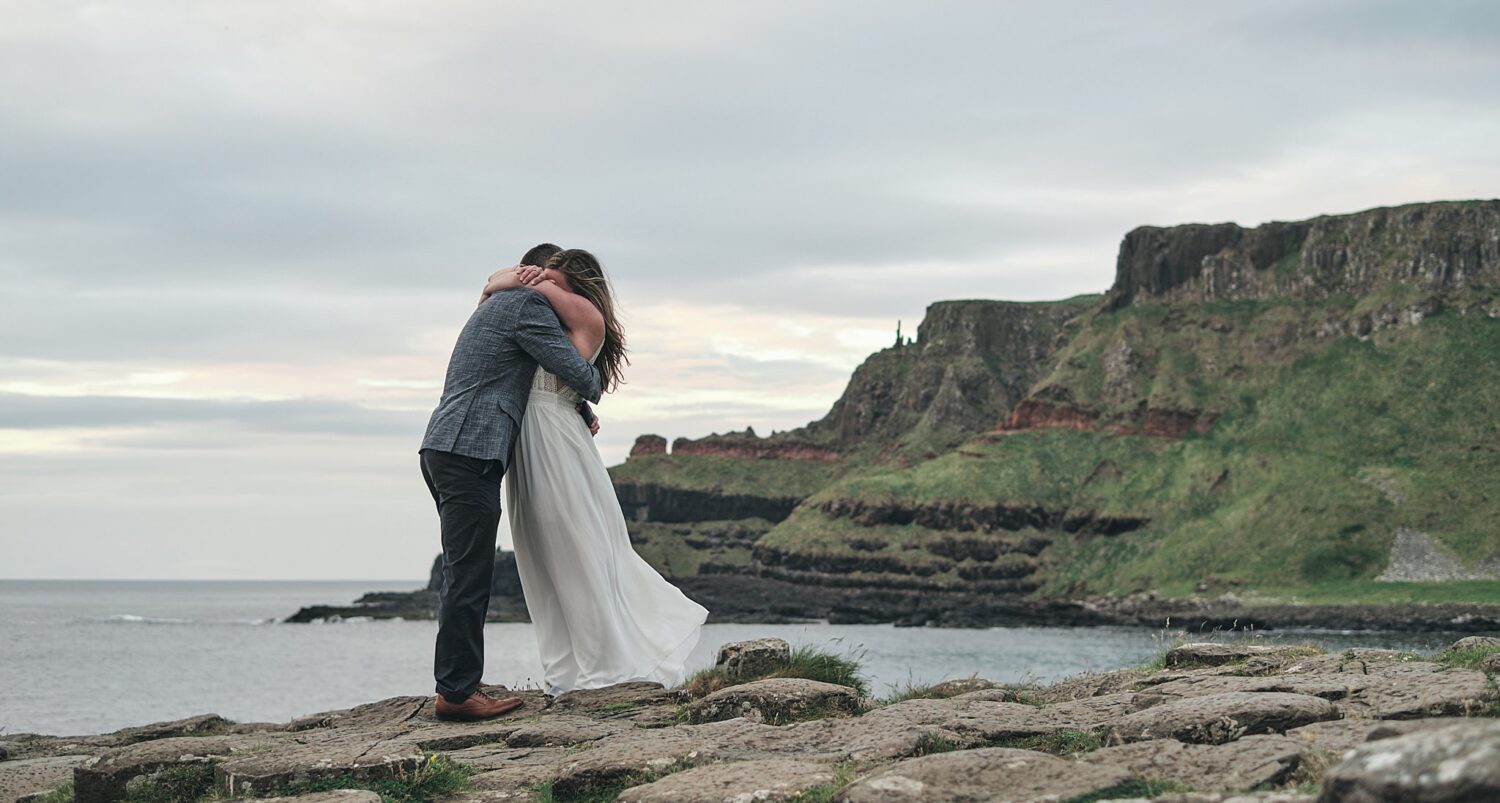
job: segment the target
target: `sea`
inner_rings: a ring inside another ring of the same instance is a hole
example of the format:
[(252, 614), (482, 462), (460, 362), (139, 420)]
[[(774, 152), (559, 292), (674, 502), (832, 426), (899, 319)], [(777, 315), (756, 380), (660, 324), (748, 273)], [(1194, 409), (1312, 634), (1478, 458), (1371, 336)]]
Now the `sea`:
[[(212, 712), (238, 722), (274, 722), (394, 696), (430, 694), (434, 621), (358, 620), (293, 625), (281, 621), (306, 604), (345, 604), (369, 590), (414, 591), (421, 581), (56, 581), (0, 580), (0, 740), (19, 733), (83, 735)], [(708, 668), (720, 643), (772, 635), (858, 659), (873, 693), (881, 696), (909, 685), (974, 675), (1002, 682), (1047, 682), (1083, 672), (1145, 664), (1181, 634), (1146, 628), (995, 627), (984, 629), (899, 628), (889, 625), (808, 624), (706, 624), (690, 664)], [(486, 681), (536, 687), (541, 669), (531, 625), (494, 622), (486, 627)], [(1315, 643), (1331, 648), (1375, 646), (1429, 653), (1442, 649), (1462, 634), (1298, 630), (1264, 632), (1249, 637), (1265, 642)], [(1220, 640), (1246, 637), (1208, 634)]]

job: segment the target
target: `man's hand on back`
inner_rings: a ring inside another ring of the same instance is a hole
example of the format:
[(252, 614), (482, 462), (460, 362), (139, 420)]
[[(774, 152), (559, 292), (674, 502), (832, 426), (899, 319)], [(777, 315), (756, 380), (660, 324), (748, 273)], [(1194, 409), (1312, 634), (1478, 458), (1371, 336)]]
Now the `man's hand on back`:
[(575, 408), (587, 423), (592, 436), (597, 436), (600, 429), (600, 423), (598, 417), (592, 413), (590, 406), (585, 402), (580, 401)]

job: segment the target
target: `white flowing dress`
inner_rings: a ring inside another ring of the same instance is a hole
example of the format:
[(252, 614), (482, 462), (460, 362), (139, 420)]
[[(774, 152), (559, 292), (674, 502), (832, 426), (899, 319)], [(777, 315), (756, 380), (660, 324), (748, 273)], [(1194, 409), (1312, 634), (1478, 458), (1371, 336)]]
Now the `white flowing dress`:
[(684, 680), (686, 660), (697, 642), (708, 611), (668, 582), (631, 548), (624, 518), (607, 471), (586, 425), (576, 409), (579, 396), (552, 374), (538, 368), (506, 479), (506, 503), (520, 578), (540, 650), (546, 693), (553, 694), (644, 679), (672, 686)]

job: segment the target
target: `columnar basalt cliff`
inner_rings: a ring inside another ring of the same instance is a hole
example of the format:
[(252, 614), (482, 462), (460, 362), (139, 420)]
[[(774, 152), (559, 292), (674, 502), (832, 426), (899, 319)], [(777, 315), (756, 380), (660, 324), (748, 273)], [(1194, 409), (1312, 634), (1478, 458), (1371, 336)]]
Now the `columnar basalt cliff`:
[[(612, 475), (636, 550), (710, 609), (715, 620), (879, 622), (938, 624), (1157, 622), (1168, 615), (1224, 624), (1480, 628), (1500, 623), (1500, 606), (1461, 603), (1500, 598), (1500, 358), (1500, 200), (1420, 204), (1248, 228), (1227, 224), (1139, 228), (1124, 237), (1108, 294), (1047, 303), (960, 301), (932, 304), (914, 342), (904, 340), (867, 358), (825, 418), (764, 438), (749, 430), (695, 439), (644, 436)], [(1460, 590), (1383, 581), (1467, 577)]]
[(1116, 280), (1108, 295), (1111, 308), (1146, 301), (1194, 302), (1278, 298), (1318, 299), (1341, 295), (1363, 296), (1399, 285), (1423, 293), (1442, 293), (1467, 288), (1500, 286), (1500, 200), (1417, 204), (1247, 228), (1232, 224), (1137, 228), (1126, 235), (1119, 252)]

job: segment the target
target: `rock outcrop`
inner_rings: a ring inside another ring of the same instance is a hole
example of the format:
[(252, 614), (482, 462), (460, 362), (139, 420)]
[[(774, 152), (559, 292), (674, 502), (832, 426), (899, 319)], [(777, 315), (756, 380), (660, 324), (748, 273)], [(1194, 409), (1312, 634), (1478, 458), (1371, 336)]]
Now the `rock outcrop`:
[(824, 418), (807, 425), (806, 432), (814, 438), (825, 437), (846, 450), (900, 443), (915, 433), (938, 433), (932, 448), (948, 447), (1004, 418), (1048, 368), (1070, 320), (1091, 308), (1097, 299), (1086, 297), (1062, 302), (1033, 304), (990, 301), (939, 302), (929, 307), (914, 344), (896, 346), (874, 354), (856, 370), (843, 394)]
[[(234, 725), (211, 715), (87, 737), (8, 736), (9, 756), (0, 762), (0, 801), (35, 799), (70, 781), (77, 803), (136, 800), (287, 798), (308, 803), (374, 803), (369, 790), (380, 787), (392, 795), (424, 778), (446, 777), (444, 790), (423, 795), (440, 803), (504, 800), (730, 801), (820, 799), (851, 801), (1097, 800), (1282, 801), (1407, 801), (1452, 802), (1500, 799), (1500, 720), (1450, 713), (1410, 720), (1411, 708), (1375, 706), (1359, 717), (1337, 706), (1358, 690), (1351, 677), (1399, 678), (1410, 698), (1439, 699), (1451, 693), (1441, 676), (1474, 670), (1403, 671), (1429, 662), (1383, 649), (1319, 655), (1307, 648), (1179, 647), (1173, 667), (1153, 672), (1135, 668), (1073, 678), (1049, 687), (1013, 689), (972, 677), (929, 688), (930, 699), (863, 699), (850, 687), (793, 677), (752, 680), (695, 699), (688, 692), (637, 682), (549, 697), (522, 690), (523, 708), (487, 722), (451, 723), (435, 718), (429, 697), (399, 697), (279, 723)], [(1500, 710), (1500, 692), (1486, 682), (1471, 715)], [(1447, 655), (1480, 655), (1494, 646), (1472, 640)], [(756, 654), (752, 644), (723, 651), (728, 655)]]
[(1500, 286), (1500, 200), (1412, 204), (1294, 222), (1274, 222), (1248, 229), (1231, 223), (1137, 228), (1126, 235), (1120, 247), (1115, 282), (1107, 297), (1112, 309), (1144, 301), (1196, 302), (1276, 298), (1324, 298), (1337, 295), (1362, 296), (1381, 288), (1404, 286), (1420, 292), (1440, 293), (1466, 287)]
[[(287, 623), (305, 623), (319, 621), (334, 621), (365, 617), (372, 618), (435, 619), (442, 580), (442, 556), (438, 555), (431, 565), (428, 584), (424, 589), (412, 592), (379, 591), (367, 593), (349, 605), (317, 605), (304, 607), (285, 619)], [(525, 622), (529, 620), (514, 553), (501, 549), (496, 552), (487, 620), (502, 622)]]

